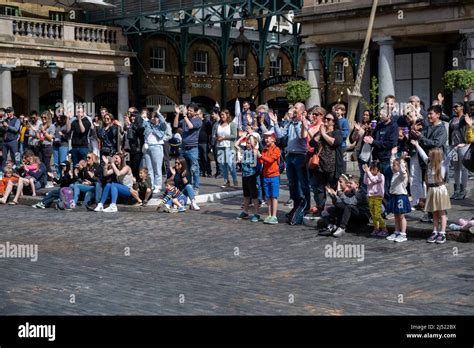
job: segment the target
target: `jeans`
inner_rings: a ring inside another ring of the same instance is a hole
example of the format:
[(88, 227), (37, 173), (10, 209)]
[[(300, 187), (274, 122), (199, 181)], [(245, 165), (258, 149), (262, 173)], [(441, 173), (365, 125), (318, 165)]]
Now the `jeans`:
[[(317, 202), (317, 182), (316, 177), (313, 170), (309, 169), (309, 166), (308, 169), (308, 173), (309, 183), (311, 191), (312, 192), (314, 197), (314, 201)], [(311, 205), (309, 201), (308, 203), (307, 203), (309, 207)]]
[(74, 198), (73, 198), (76, 205), (79, 199), (80, 193), (82, 192), (86, 193), (86, 195), (83, 202), (87, 206), (91, 199), (91, 194), (95, 192), (95, 186), (80, 184), (81, 183), (77, 183), (73, 185), (74, 194)]
[[(454, 175), (455, 185), (460, 192), (460, 185), (462, 185), (464, 191), (467, 189), (468, 171), (466, 167), (462, 163), (462, 162), (466, 153), (469, 148), (469, 145), (462, 147), (456, 149), (451, 160), (453, 162), (454, 170)], [(447, 174), (450, 171), (446, 171)]]
[(61, 163), (67, 160), (68, 150), (68, 146), (65, 146), (53, 145), (53, 152), (54, 164), (56, 171), (58, 175), (58, 177), (61, 173), (60, 163)]
[(410, 185), (410, 192), (412, 197), (412, 201), (413, 205), (418, 204), (420, 199), (425, 197), (425, 190), (423, 180), (422, 168), (420, 167), (419, 158), (417, 154), (410, 157), (410, 179), (409, 177)]
[(191, 200), (191, 201), (195, 199), (194, 191), (191, 185), (189, 184), (187, 184), (181, 192)]
[(88, 147), (75, 147), (71, 149), (71, 154), (73, 165), (74, 166), (78, 164), (80, 160), (85, 160), (89, 151)]
[(147, 150), (145, 156), (146, 165), (148, 169), (149, 175), (151, 179), (152, 185), (154, 189), (158, 188), (158, 189), (162, 190), (162, 177), (163, 155), (163, 145), (150, 145)]
[(182, 156), (185, 158), (187, 165), (189, 176), (190, 184), (192, 184), (194, 190), (199, 190), (200, 181), (199, 164), (199, 160), (198, 162), (199, 156), (198, 147), (192, 147), (190, 148), (183, 148), (182, 152)]
[(105, 187), (102, 194), (101, 203), (104, 204), (107, 199), (109, 195), (110, 192), (111, 194), (111, 204), (116, 204), (118, 197), (120, 196), (128, 198), (132, 196), (128, 187), (119, 183), (108, 183)]
[(304, 197), (307, 203), (307, 207), (309, 207), (311, 199), (310, 196), (310, 190), (308, 176), (308, 172), (306, 158), (306, 154), (293, 154), (289, 153), (291, 154), (287, 154), (286, 161), (286, 170), (289, 183), (290, 198), (295, 202), (300, 198)]
[(330, 173), (316, 171), (314, 174), (316, 182), (316, 192), (315, 194), (316, 206), (318, 209), (318, 211), (323, 211), (325, 207), (327, 195), (326, 197), (326, 190), (325, 188), (328, 184), (332, 188), (336, 190), (337, 186), (338, 178), (336, 177), (334, 172)]
[(23, 156), (24, 151), (26, 150), (26, 146), (24, 142), (22, 143), (21, 141), (19, 144), (19, 151), (21, 156)]
[(237, 181), (237, 176), (234, 158), (234, 150), (230, 147), (217, 147), (217, 155), (218, 161), (220, 168), (220, 170), (224, 178), (225, 182), (229, 182), (229, 171), (235, 184)]
[(15, 156), (18, 151), (18, 141), (12, 141), (10, 142), (4, 142), (3, 145), (2, 149), (3, 153), (3, 162), (1, 166), (2, 170), (5, 166), (5, 163), (8, 159), (8, 152), (10, 152), (10, 155), (13, 162), (16, 162)]
[(168, 178), (171, 176), (170, 165), (170, 145), (168, 141), (165, 141), (163, 147), (163, 163), (165, 171), (166, 178)]
[(142, 152), (133, 152), (135, 153), (130, 153), (130, 166), (132, 170), (133, 175), (138, 181), (139, 177), (139, 173), (141, 161), (143, 156)]
[(58, 200), (60, 197), (60, 189), (55, 189), (53, 190), (48, 192), (44, 198), (42, 199), (42, 203), (47, 207), (51, 206), (51, 204), (55, 201), (53, 200)]
[(211, 170), (210, 161), (208, 156), (209, 150), (209, 145), (206, 143), (199, 143), (198, 147), (199, 151), (199, 158), (200, 172), (204, 174), (209, 174), (209, 176), (212, 172)]
[(368, 223), (370, 221), (366, 215), (360, 214), (360, 211), (358, 207), (354, 205), (347, 205), (343, 203), (337, 203), (336, 205), (328, 208), (327, 210), (330, 216), (336, 219), (336, 224), (337, 226), (345, 229), (348, 224), (363, 225)]

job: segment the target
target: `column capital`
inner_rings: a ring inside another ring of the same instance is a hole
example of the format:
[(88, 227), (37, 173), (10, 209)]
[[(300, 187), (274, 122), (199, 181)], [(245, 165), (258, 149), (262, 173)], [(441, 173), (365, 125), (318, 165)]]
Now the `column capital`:
[(460, 29), (459, 32), (461, 34), (463, 34), (467, 36), (474, 37), (474, 28), (470, 28), (472, 29)]
[(132, 72), (120, 71), (121, 72), (117, 72), (117, 76), (120, 77), (128, 77), (132, 75)]
[(302, 44), (300, 47), (306, 51), (320, 51), (320, 47), (318, 45), (310, 43), (304, 43), (306, 44)]
[(384, 45), (388, 45), (393, 46), (395, 42), (395, 40), (390, 36), (387, 36), (383, 37), (378, 37), (372, 38), (372, 41), (376, 43), (380, 46)]
[(64, 73), (71, 73), (71, 74), (79, 71), (77, 70), (79, 69), (69, 68), (65, 68), (61, 71)]
[(16, 68), (16, 65), (14, 64), (0, 64), (0, 70), (12, 70)]

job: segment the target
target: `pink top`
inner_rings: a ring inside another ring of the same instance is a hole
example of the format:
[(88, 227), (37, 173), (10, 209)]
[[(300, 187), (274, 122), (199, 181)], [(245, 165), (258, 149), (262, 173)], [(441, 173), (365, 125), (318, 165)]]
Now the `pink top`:
[(367, 192), (368, 196), (379, 196), (383, 197), (384, 195), (384, 184), (385, 180), (384, 175), (380, 172), (375, 176), (369, 171), (364, 174), (364, 182), (367, 186)]

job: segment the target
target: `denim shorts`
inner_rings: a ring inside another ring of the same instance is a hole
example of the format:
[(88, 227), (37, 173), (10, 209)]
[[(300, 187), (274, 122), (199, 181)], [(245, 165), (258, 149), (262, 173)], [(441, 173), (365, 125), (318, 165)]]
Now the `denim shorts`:
[(263, 180), (263, 187), (266, 197), (271, 198), (277, 198), (279, 197), (280, 185), (280, 176), (276, 176), (272, 177), (264, 177)]

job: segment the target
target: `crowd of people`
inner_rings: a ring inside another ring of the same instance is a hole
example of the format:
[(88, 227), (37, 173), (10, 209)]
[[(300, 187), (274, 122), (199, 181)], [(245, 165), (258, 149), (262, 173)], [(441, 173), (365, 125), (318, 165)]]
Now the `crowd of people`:
[[(281, 119), (266, 105), (258, 105), (254, 112), (248, 102), (244, 102), (241, 113), (233, 116), (229, 110), (215, 107), (208, 116), (196, 105), (176, 106), (174, 114), (162, 115), (159, 106), (153, 111), (131, 107), (121, 123), (105, 107), (95, 116), (86, 115), (82, 106), (77, 106), (75, 115), (49, 111), (16, 117), (13, 108), (0, 109), (0, 138), (2, 142), (0, 203), (16, 205), (22, 194), (35, 195), (40, 188), (52, 188), (34, 208), (46, 208), (56, 202), (56, 207), (74, 209), (80, 205), (92, 211), (117, 212), (117, 202), (132, 203), (146, 206), (152, 197), (159, 198), (158, 211), (185, 212), (189, 202), (190, 209), (199, 210), (196, 200), (200, 187), (200, 177), (213, 177), (211, 160), (216, 162), (215, 178), (222, 176), (222, 189), (242, 188), (244, 199), (238, 219), (248, 219), (252, 222), (261, 221), (260, 208), (269, 209), (264, 224), (278, 224), (278, 201), (280, 194), (280, 177), (284, 170), (288, 178), (290, 201), (294, 207), (287, 215), (288, 220), (299, 223), (298, 216), (310, 215), (321, 220), (319, 235), (341, 237), (349, 225), (363, 225), (372, 220), (374, 227), (371, 235), (397, 242), (406, 241), (408, 227), (405, 215), (416, 209), (426, 211), (423, 221), (433, 223), (433, 232), (427, 242), (440, 244), (446, 241), (447, 212), (451, 207), (450, 199), (463, 200), (467, 194), (468, 168), (462, 163), (474, 140), (472, 127), (473, 105), (468, 102), (471, 90), (467, 90), (463, 102), (455, 103), (452, 111), (444, 110), (442, 94), (425, 110), (418, 96), (411, 96), (406, 104), (399, 104), (393, 95), (387, 96), (377, 115), (366, 109), (351, 130), (344, 104), (336, 104), (329, 110), (317, 105), (306, 110), (303, 103), (295, 103)], [(359, 166), (359, 176), (347, 174), (344, 153), (353, 148), (353, 156)], [(450, 163), (454, 169), (454, 193), (450, 196), (446, 187)], [(392, 213), (395, 220), (395, 231), (390, 235), (384, 220)], [(471, 228), (472, 217), (451, 226), (455, 229)], [(333, 203), (326, 207), (328, 197)], [(241, 185), (237, 180), (241, 171)]]

